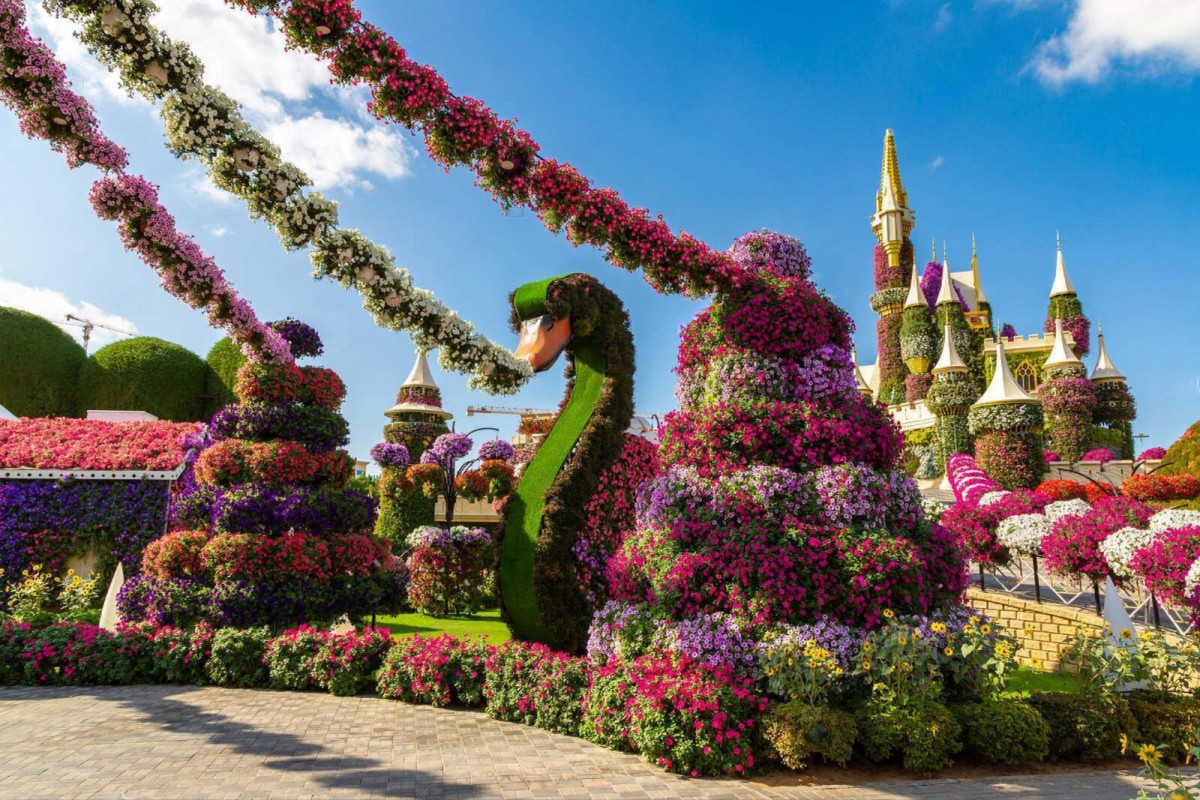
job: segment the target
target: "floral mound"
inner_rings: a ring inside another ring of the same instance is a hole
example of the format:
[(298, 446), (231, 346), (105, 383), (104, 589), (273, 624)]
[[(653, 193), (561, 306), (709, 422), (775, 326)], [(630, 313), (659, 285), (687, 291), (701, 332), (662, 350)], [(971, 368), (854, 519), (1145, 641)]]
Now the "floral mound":
[[(177, 529), (146, 547), (142, 574), (127, 582), (118, 600), (123, 619), (181, 626), (205, 619), (218, 626), (285, 625), (330, 621), (344, 614), (355, 617), (398, 610), (403, 600), (404, 566), (390, 551), (390, 545), (370, 535), (376, 511), (370, 496), (348, 487), (353, 461), (341, 447), (347, 440), (346, 421), (338, 412), (346, 390), (339, 377), (327, 368), (245, 363), (238, 372), (235, 390), (240, 402), (219, 410), (204, 436), (190, 438), (192, 469), (184, 489), (173, 498), (172, 519)], [(322, 350), (315, 330), (291, 319), (271, 324), (290, 344), (297, 355), (317, 355)]]
[(638, 502), (637, 524), (608, 565), (612, 601), (597, 614), (594, 630), (651, 628), (696, 643), (690, 656), (699, 658), (702, 650), (725, 651), (726, 661), (741, 644), (759, 639), (774, 626), (809, 622), (830, 613), (840, 622), (869, 627), (882, 623), (882, 612), (925, 613), (954, 604), (965, 583), (964, 565), (947, 530), (925, 522), (915, 484), (894, 470), (903, 439), (882, 408), (857, 394), (849, 355), (851, 319), (808, 280), (809, 260), (798, 240), (766, 232), (742, 236), (731, 251), (743, 270), (740, 289), (701, 313), (684, 331), (678, 366), (680, 410), (666, 416), (662, 441), (662, 462), (671, 466), (643, 487)]

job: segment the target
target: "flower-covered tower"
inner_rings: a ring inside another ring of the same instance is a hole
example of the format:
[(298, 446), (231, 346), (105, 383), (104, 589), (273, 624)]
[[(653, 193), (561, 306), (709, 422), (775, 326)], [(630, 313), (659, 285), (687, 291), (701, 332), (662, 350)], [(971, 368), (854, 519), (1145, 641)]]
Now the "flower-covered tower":
[(975, 456), (980, 467), (1005, 489), (1032, 488), (1037, 485), (1045, 468), (1041, 445), (1043, 422), (1043, 412), (1039, 400), (1023, 390), (1014, 378), (1004, 351), (1003, 338), (996, 341), (996, 365), (992, 379), (986, 391), (971, 408), (968, 417), (969, 430), (975, 437)]
[(901, 355), (910, 374), (906, 378), (906, 400), (911, 403), (924, 399), (933, 379), (929, 371), (938, 350), (937, 331), (914, 264), (911, 273), (908, 293), (904, 307), (901, 331)]
[(1090, 322), (1083, 313), (1082, 306), (1067, 272), (1060, 237), (1057, 237), (1057, 250), (1055, 274), (1049, 296), (1047, 316), (1044, 327), (1046, 333), (1055, 332), (1055, 319), (1063, 319), (1063, 328), (1071, 333), (1073, 338), (1075, 356), (1084, 357), (1090, 350)]
[(375, 533), (399, 546), (414, 529), (433, 524), (436, 498), (420, 492), (409, 491), (403, 479), (406, 467), (411, 463), (418, 463), (423, 454), (439, 436), (450, 431), (447, 423), (454, 415), (443, 409), (440, 388), (434, 379), (425, 351), (418, 348), (413, 368), (397, 393), (394, 405), (384, 413), (391, 420), (384, 428), (384, 443), (404, 446), (408, 454), (403, 463), (381, 463), (380, 511)]
[(608, 566), (615, 601), (601, 612), (593, 629), (592, 651), (611, 652), (612, 637), (640, 629), (632, 620), (641, 620), (685, 651), (713, 624), (751, 639), (780, 624), (808, 622), (827, 614), (859, 626), (877, 624), (885, 610), (920, 613), (955, 601), (964, 584), (963, 568), (946, 530), (924, 522), (916, 484), (895, 470), (903, 439), (884, 407), (859, 393), (850, 354), (851, 319), (809, 281), (809, 258), (797, 240), (768, 231), (739, 237), (731, 251), (742, 272), (739, 286), (696, 317), (684, 330), (678, 363), (680, 409), (665, 418), (660, 457), (667, 471), (642, 487), (637, 525)]
[(1136, 402), (1128, 387), (1125, 376), (1114, 366), (1108, 354), (1102, 327), (1098, 327), (1098, 356), (1096, 365), (1089, 378), (1096, 388), (1097, 398), (1094, 420), (1098, 426), (1120, 433), (1120, 458), (1133, 459), (1133, 445), (1132, 422), (1136, 417)]
[[(404, 583), (387, 544), (369, 535), (375, 520), (375, 503), (368, 494), (348, 487), (354, 462), (343, 448), (348, 440), (348, 425), (339, 410), (345, 395), (345, 385), (334, 371), (321, 367), (247, 362), (238, 371), (234, 389), (239, 402), (222, 408), (210, 421), (206, 445), (195, 462), (194, 476), (211, 501), (205, 529), (175, 531), (147, 546), (141, 576), (127, 583), (120, 602), (123, 618), (181, 625), (205, 618), (220, 626), (320, 624), (346, 615), (357, 617), (400, 608)], [(291, 319), (270, 324), (287, 340), (296, 358), (318, 356), (324, 350), (315, 329)]]
[(871, 307), (880, 317), (877, 324), (878, 380), (878, 399), (890, 406), (905, 400), (905, 379), (908, 372), (901, 354), (901, 332), (904, 305), (907, 293), (906, 284), (916, 261), (910, 235), (915, 219), (914, 214), (908, 206), (907, 192), (902, 184), (893, 134), (889, 128), (885, 134), (880, 187), (876, 195), (876, 211), (872, 218), (872, 228), (878, 242), (874, 252), (874, 292), (870, 301)]
[(1089, 450), (1092, 436), (1092, 423), (1097, 401), (1097, 393), (1094, 384), (1086, 378), (1086, 368), (1067, 343), (1063, 319), (1055, 319), (1055, 344), (1042, 367), (1043, 381), (1037, 388), (1036, 395), (1042, 401), (1050, 449), (1063, 460), (1077, 461)]
[(946, 460), (952, 455), (971, 452), (972, 445), (967, 419), (970, 408), (978, 396), (973, 384), (968, 375), (969, 369), (958, 352), (951, 326), (947, 324), (943, 329), (941, 354), (932, 371), (935, 381), (929, 390), (926, 400), (928, 407), (938, 418), (938, 456), (944, 469)]

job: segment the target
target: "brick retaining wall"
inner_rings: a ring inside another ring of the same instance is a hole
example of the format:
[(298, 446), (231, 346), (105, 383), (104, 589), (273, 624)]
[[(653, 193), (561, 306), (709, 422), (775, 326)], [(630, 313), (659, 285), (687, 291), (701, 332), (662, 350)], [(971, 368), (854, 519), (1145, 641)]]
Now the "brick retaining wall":
[(1062, 652), (1081, 624), (1097, 634), (1103, 631), (1104, 619), (1091, 610), (1078, 609), (1059, 604), (1039, 603), (1010, 595), (999, 591), (982, 591), (977, 588), (967, 590), (967, 599), (971, 606), (1001, 625), (1020, 642), (1021, 648), (1017, 655), (1019, 661), (1026, 665), (1036, 664), (1040, 669), (1053, 670), (1059, 666)]

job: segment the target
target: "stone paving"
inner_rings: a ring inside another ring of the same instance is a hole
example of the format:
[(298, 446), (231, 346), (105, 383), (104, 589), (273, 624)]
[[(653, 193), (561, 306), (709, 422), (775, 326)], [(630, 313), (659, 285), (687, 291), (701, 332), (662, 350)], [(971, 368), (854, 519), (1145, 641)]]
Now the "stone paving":
[(830, 786), (779, 786), (757, 781), (689, 780), (661, 773), (633, 756), (611, 752), (577, 739), (488, 719), (483, 713), (409, 706), (372, 697), (338, 698), (329, 695), (167, 686), (90, 688), (0, 688), (0, 798), (478, 798), (814, 798), (821, 800), (904, 798), (1087, 798), (1091, 800), (1125, 800), (1138, 794), (1139, 782), (1128, 772), (1078, 772), (980, 779), (933, 780)]

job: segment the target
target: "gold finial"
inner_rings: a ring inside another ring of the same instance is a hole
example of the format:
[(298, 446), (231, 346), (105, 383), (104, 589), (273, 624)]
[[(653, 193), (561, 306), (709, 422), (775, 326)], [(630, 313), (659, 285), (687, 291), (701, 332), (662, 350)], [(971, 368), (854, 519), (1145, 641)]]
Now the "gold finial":
[(972, 275), (976, 296), (976, 310), (979, 310), (980, 305), (988, 302), (980, 281), (975, 236), (972, 232), (972, 244), (971, 267)]
[(943, 247), (942, 251), (943, 255), (943, 266), (948, 268), (948, 260), (947, 247), (946, 240), (943, 240)]
[(907, 207), (907, 194), (902, 184), (893, 132), (889, 127), (885, 134), (884, 148), (881, 175), (880, 193), (884, 194), (889, 186), (900, 207)]

